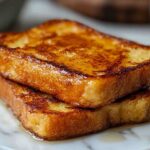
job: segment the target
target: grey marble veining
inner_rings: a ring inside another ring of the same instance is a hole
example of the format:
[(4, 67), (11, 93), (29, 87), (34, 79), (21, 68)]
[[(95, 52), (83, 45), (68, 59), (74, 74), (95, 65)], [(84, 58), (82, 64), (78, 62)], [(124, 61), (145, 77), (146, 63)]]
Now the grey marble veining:
[[(44, 141), (37, 139), (30, 134), (25, 130), (22, 127), (16, 118), (12, 114), (10, 110), (5, 107), (5, 105), (0, 102), (0, 150), (150, 150), (150, 123), (125, 127), (110, 129), (106, 131), (99, 133), (69, 140), (60, 141), (54, 142), (50, 142)], [(114, 35), (122, 37), (150, 45), (150, 25), (127, 25), (122, 24), (106, 23), (102, 22), (79, 15), (79, 14), (64, 8), (61, 6), (57, 6), (53, 1), (47, 0), (28, 0), (23, 10), (17, 25), (14, 28), (14, 30), (23, 30), (27, 28), (35, 25), (49, 19), (56, 18), (66, 18), (76, 20), (86, 24), (104, 32)]]
[(68, 140), (49, 142), (51, 141), (43, 141), (34, 137), (30, 134), (24, 129), (22, 127), (18, 121), (12, 114), (10, 110), (1, 102), (0, 103), (0, 115), (1, 113), (0, 122), (0, 150), (48, 150), (46, 149), (55, 150), (102, 150), (128, 150), (146, 150), (150, 149), (150, 125), (149, 123), (140, 125), (129, 126), (111, 129), (95, 134), (81, 137)]

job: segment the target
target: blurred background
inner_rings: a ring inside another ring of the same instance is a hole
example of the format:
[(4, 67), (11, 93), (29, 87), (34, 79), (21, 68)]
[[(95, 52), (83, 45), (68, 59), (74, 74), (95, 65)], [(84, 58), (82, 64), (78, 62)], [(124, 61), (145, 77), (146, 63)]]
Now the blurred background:
[(75, 20), (88, 25), (96, 29), (109, 34), (121, 37), (135, 41), (145, 44), (150, 45), (150, 0), (0, 0), (0, 32), (7, 31), (22, 31), (26, 29), (41, 23), (47, 20), (57, 18), (65, 18)]

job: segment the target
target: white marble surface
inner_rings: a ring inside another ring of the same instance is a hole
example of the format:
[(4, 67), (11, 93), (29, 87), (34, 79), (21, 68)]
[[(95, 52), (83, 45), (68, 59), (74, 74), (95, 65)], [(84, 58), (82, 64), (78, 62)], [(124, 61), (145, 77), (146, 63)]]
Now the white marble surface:
[[(23, 129), (17, 120), (7, 108), (1, 103), (0, 104), (0, 150), (150, 150), (150, 123), (144, 124), (131, 126), (119, 128), (112, 129), (99, 133), (69, 140), (54, 142), (47, 142), (36, 139), (33, 137)], [(15, 26), (14, 30), (22, 30), (29, 27), (42, 22), (48, 19), (57, 18), (67, 18), (80, 21), (99, 30), (115, 35), (150, 45), (150, 25), (129, 25), (106, 23), (94, 20), (87, 17), (80, 16), (79, 14), (72, 12), (60, 6), (56, 6), (56, 4), (51, 1), (43, 0), (29, 0), (26, 4), (23, 10), (17, 25)]]
[(99, 133), (87, 136), (79, 137), (81, 138), (76, 138), (69, 140), (60, 141), (54, 142), (43, 141), (38, 139), (34, 137), (23, 129), (17, 120), (12, 114), (10, 110), (7, 109), (3, 103), (0, 103), (0, 115), (1, 113), (0, 122), (0, 150), (150, 150), (150, 124), (143, 124), (139, 125), (129, 126), (118, 128), (110, 129), (106, 131)]

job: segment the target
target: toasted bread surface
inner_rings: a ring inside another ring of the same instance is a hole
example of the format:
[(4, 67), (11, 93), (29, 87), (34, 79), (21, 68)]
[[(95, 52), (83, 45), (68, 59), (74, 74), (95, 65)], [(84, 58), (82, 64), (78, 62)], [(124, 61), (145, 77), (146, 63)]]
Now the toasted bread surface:
[(53, 20), (21, 33), (17, 33), (1, 34), (0, 41), (1, 46), (0, 49), (0, 72), (3, 76), (26, 85), (28, 85), (47, 93), (54, 95), (58, 98), (66, 102), (76, 106), (93, 108), (105, 105), (114, 101), (119, 98), (150, 84), (150, 47), (141, 45), (136, 43), (117, 38), (98, 32), (91, 28), (76, 22), (67, 20)]
[(113, 104), (108, 105), (101, 108), (92, 110), (93, 109), (86, 109), (74, 108), (70, 105), (61, 102), (51, 96), (15, 83), (16, 82), (9, 81), (1, 77), (0, 78), (0, 98), (11, 108), (13, 112), (19, 119), (24, 127), (34, 134), (41, 138), (49, 140), (65, 139), (70, 137), (74, 137), (103, 130), (111, 127), (126, 124), (140, 123), (142, 122), (149, 121), (150, 117), (149, 110), (150, 112), (150, 91), (146, 90), (142, 91), (131, 96), (123, 99)]

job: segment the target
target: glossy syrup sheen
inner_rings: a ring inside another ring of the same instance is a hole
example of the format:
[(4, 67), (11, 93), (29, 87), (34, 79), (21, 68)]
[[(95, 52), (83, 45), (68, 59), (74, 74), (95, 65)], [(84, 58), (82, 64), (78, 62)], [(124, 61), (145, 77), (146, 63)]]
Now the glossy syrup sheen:
[(96, 31), (88, 27), (76, 22), (65, 20), (55, 20), (43, 24), (37, 27), (31, 29), (22, 33), (12, 33), (13, 37), (10, 33), (7, 37), (7, 34), (1, 35), (1, 43), (12, 48), (16, 48), (16, 50), (25, 54), (33, 57), (64, 68), (71, 71), (78, 72), (84, 75), (97, 77), (106, 75), (119, 73), (135, 68), (140, 65), (145, 64), (150, 64), (150, 47), (141, 45), (136, 43), (127, 41), (117, 38), (112, 37), (102, 33)]
[[(40, 137), (47, 140), (62, 139), (73, 137), (106, 129), (110, 127), (116, 126), (129, 123), (129, 124), (136, 123), (144, 122), (149, 120), (150, 116), (149, 117), (150, 103), (149, 99), (150, 97), (150, 91), (145, 90), (123, 99), (123, 101), (116, 103), (111, 104), (102, 108), (91, 110), (93, 109), (86, 109), (74, 108), (67, 104), (61, 102), (49, 95), (44, 94), (40, 92), (24, 86), (12, 82), (4, 79), (0, 77), (0, 98), (12, 109), (14, 113), (20, 120), (23, 126), (31, 132)], [(104, 136), (101, 140), (111, 142), (117, 142), (121, 137), (111, 135), (108, 137)]]

